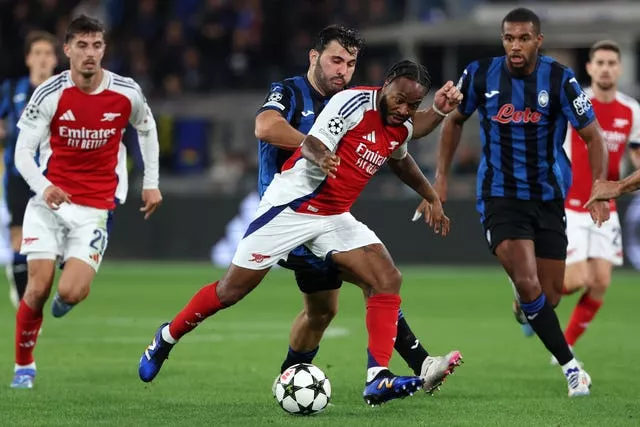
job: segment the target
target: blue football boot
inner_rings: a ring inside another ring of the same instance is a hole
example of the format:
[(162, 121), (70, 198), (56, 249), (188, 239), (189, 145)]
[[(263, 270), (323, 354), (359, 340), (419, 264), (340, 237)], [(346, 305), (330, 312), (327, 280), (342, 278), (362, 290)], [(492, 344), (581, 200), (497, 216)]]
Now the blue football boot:
[(162, 338), (162, 329), (170, 323), (165, 323), (160, 326), (155, 335), (151, 344), (146, 349), (142, 355), (139, 362), (139, 375), (141, 380), (145, 382), (149, 382), (153, 380), (159, 372), (164, 362), (168, 357), (169, 353), (174, 345), (167, 342)]
[(363, 393), (363, 397), (366, 403), (372, 406), (376, 406), (391, 400), (413, 395), (414, 393), (422, 388), (424, 380), (418, 376), (396, 376), (386, 368), (378, 373), (374, 379), (366, 383), (365, 388)]

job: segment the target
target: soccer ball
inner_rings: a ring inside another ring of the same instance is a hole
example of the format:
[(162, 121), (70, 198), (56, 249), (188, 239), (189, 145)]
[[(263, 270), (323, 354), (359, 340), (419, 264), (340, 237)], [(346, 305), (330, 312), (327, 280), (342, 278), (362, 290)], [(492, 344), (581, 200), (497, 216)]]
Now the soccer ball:
[(309, 415), (317, 413), (325, 409), (330, 400), (331, 392), (331, 385), (329, 380), (321, 369), (311, 364), (297, 364), (284, 371), (276, 380), (273, 390), (274, 397), (280, 406), (287, 412), (291, 414), (304, 415)]

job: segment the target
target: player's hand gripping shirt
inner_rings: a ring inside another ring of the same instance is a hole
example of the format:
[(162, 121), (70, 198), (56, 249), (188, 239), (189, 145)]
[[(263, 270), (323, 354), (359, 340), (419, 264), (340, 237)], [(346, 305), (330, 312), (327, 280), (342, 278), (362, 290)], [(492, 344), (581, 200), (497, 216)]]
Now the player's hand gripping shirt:
[(309, 134), (317, 138), (331, 151), (341, 158), (341, 162), (337, 169), (336, 178), (328, 178), (320, 167), (302, 157), (300, 147), (284, 165), (282, 173), (276, 175), (273, 181), (264, 194), (264, 199), (274, 206), (288, 205), (297, 212), (320, 215), (334, 215), (348, 211), (372, 176), (383, 166), (389, 157), (400, 159), (407, 155), (407, 142), (411, 139), (413, 128), (410, 120), (400, 127), (385, 126), (376, 105), (378, 88), (354, 88), (334, 95), (318, 117)]

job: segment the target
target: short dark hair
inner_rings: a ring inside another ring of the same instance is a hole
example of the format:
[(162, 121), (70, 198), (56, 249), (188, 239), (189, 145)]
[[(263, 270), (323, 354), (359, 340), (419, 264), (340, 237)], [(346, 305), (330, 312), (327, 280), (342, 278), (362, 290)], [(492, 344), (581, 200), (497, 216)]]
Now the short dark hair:
[(360, 38), (360, 37), (356, 30), (337, 25), (329, 25), (320, 31), (316, 37), (312, 48), (321, 53), (322, 53), (330, 42), (335, 40), (350, 53), (353, 54), (357, 51), (361, 51), (365, 44), (364, 39)]
[(595, 53), (600, 50), (606, 50), (615, 52), (621, 58), (621, 49), (618, 43), (612, 40), (602, 40), (597, 42), (592, 45), (589, 51), (589, 60), (592, 60)]
[(73, 19), (70, 23), (67, 30), (65, 37), (65, 43), (69, 43), (76, 35), (81, 34), (101, 33), (104, 35), (105, 31), (106, 31), (104, 26), (99, 20), (90, 17), (86, 15), (82, 14)]
[(25, 55), (28, 55), (31, 51), (33, 44), (38, 42), (43, 41), (50, 43), (55, 50), (57, 46), (57, 38), (52, 34), (48, 32), (36, 30), (37, 31), (32, 31), (27, 34), (24, 45), (24, 49)]
[(425, 66), (422, 65), (409, 60), (403, 60), (394, 64), (385, 74), (385, 82), (390, 83), (394, 80), (400, 77), (405, 77), (418, 83), (425, 87), (427, 91), (429, 91), (432, 83), (430, 74)]
[(502, 27), (503, 29), (506, 22), (516, 23), (514, 22), (522, 23), (532, 22), (534, 30), (537, 34), (541, 34), (541, 22), (538, 16), (531, 10), (527, 8), (517, 8), (512, 10), (503, 18), (502, 23)]

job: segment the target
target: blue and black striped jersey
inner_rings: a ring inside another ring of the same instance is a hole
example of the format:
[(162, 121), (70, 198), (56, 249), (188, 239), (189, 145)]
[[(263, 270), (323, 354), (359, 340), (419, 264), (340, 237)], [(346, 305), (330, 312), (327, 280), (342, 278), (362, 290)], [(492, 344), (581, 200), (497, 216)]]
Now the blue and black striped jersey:
[(31, 84), (29, 77), (27, 76), (14, 81), (10, 80), (6, 80), (2, 85), (0, 89), (0, 119), (6, 119), (6, 125), (7, 133), (5, 141), (4, 154), (5, 170), (7, 174), (19, 175), (14, 163), (14, 158), (15, 146), (19, 131), (17, 127), (17, 123), (35, 88)]
[(568, 122), (577, 129), (584, 128), (596, 119), (589, 99), (578, 83), (572, 70), (547, 56), (538, 56), (535, 72), (522, 78), (511, 74), (506, 65), (506, 56), (478, 60), (468, 65), (457, 85), (465, 97), (459, 108), (461, 113), (469, 117), (476, 109), (479, 115), (482, 152), (477, 181), (477, 197), (479, 201), (491, 197), (501, 197), (525, 200), (543, 200), (564, 199), (571, 182), (571, 166), (563, 149)]
[[(316, 119), (330, 98), (322, 95), (315, 90), (305, 76), (296, 76), (272, 84), (271, 89), (258, 113), (267, 110), (274, 110), (279, 112), (291, 125), (302, 133), (307, 134), (313, 125)], [(276, 173), (280, 172), (283, 164), (294, 152), (281, 149), (265, 141), (259, 140), (259, 163), (258, 190), (261, 198)]]

